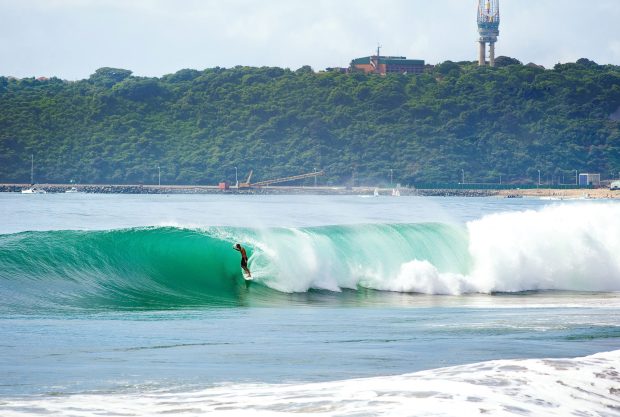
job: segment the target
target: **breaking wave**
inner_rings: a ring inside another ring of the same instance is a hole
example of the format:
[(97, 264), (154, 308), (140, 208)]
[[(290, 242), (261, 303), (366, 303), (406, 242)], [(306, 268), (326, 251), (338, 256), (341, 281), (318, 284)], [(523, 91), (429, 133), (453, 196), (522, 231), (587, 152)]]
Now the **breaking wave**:
[[(0, 235), (0, 309), (26, 309), (35, 307), (92, 309), (109, 308), (170, 308), (233, 303), (247, 297), (270, 298), (282, 294), (322, 290), (336, 292), (363, 288), (385, 291), (433, 294), (516, 292), (544, 290), (620, 292), (620, 206), (614, 204), (553, 205), (539, 210), (490, 215), (462, 226), (438, 223), (365, 225), (259, 229), (222, 227), (195, 229), (156, 227), (101, 231), (46, 231)], [(239, 254), (231, 248), (237, 241), (247, 246), (254, 282), (247, 289), (239, 265)]]

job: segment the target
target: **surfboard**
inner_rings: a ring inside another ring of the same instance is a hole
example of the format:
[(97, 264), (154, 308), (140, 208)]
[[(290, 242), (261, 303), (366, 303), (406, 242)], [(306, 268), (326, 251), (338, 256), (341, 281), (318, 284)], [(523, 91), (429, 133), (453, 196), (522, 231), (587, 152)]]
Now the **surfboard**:
[(247, 289), (249, 289), (250, 285), (253, 281), (253, 279), (252, 277), (248, 277), (244, 275), (244, 280), (246, 288)]

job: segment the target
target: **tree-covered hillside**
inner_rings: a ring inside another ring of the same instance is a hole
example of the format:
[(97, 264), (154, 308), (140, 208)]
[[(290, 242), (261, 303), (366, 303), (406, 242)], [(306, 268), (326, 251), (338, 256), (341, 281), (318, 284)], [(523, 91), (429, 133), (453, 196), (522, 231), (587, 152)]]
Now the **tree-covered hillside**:
[(600, 173), (604, 179), (620, 171), (620, 66), (600, 65), (585, 59), (548, 70), (507, 58), (498, 58), (498, 68), (479, 68), (473, 63), (444, 62), (422, 75), (392, 75), (384, 76), (313, 71), (308, 66), (295, 71), (277, 68), (215, 68), (202, 71), (186, 69), (158, 78), (134, 77), (129, 70), (101, 68), (87, 80), (69, 82), (54, 78), (47, 80), (0, 78), (0, 182), (30, 182), (30, 154), (35, 154), (35, 182), (130, 183), (157, 183), (157, 165), (161, 166), (162, 184), (212, 184), (224, 179), (233, 181), (237, 166), (240, 178), (253, 168), (255, 181), (324, 169), (326, 174), (320, 183), (347, 184), (353, 175), (357, 184), (386, 184), (392, 170), (394, 182), (413, 185), (422, 182), (459, 182), (464, 174), (466, 182), (513, 182), (537, 182), (539, 169), (543, 179), (574, 178), (574, 170)]

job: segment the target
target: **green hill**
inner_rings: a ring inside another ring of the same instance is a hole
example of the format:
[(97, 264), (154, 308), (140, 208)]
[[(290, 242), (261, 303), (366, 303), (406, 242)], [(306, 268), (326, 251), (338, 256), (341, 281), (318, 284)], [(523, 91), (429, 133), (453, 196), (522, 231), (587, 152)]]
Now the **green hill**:
[(234, 181), (234, 166), (238, 167), (240, 180), (252, 168), (255, 181), (324, 169), (327, 173), (320, 183), (347, 184), (354, 175), (357, 184), (387, 184), (392, 169), (394, 182), (413, 184), (423, 182), (458, 182), (464, 174), (466, 182), (499, 182), (536, 182), (539, 169), (543, 179), (573, 181), (575, 170), (600, 173), (604, 179), (620, 171), (620, 68), (583, 59), (548, 70), (501, 57), (496, 68), (480, 68), (470, 62), (444, 62), (422, 75), (373, 75), (314, 72), (308, 67), (297, 69), (236, 67), (231, 69), (215, 68), (199, 71), (186, 69), (158, 78), (134, 77), (129, 70), (101, 68), (88, 79), (70, 83), (56, 78), (45, 80), (0, 78), (0, 182), (28, 182), (30, 178), (30, 155), (34, 154), (36, 163), (35, 182), (130, 183), (157, 183), (158, 165), (162, 168), (162, 184), (212, 184), (224, 179)]

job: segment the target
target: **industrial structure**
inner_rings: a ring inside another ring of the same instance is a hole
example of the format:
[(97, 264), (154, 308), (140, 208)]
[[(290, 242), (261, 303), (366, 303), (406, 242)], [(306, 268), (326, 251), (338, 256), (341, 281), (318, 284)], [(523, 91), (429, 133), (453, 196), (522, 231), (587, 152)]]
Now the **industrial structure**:
[(380, 56), (380, 47), (378, 47), (376, 55), (353, 59), (351, 62), (350, 67), (350, 71), (362, 71), (366, 74), (374, 73), (375, 74), (385, 75), (390, 73), (411, 74), (420, 74), (424, 72), (425, 68), (425, 60), (410, 59), (400, 56)]
[(253, 170), (251, 170), (245, 182), (239, 182), (237, 189), (249, 189), (255, 187), (259, 187), (271, 185), (293, 181), (307, 178), (314, 177), (315, 179), (315, 187), (316, 185), (316, 178), (325, 174), (323, 170), (310, 173), (280, 178), (251, 183), (251, 179), (253, 174)]
[(489, 43), (489, 64), (491, 67), (495, 66), (495, 44), (499, 35), (500, 14), (499, 9), (499, 0), (479, 0), (477, 21), (478, 25), (479, 39), (479, 66), (486, 66), (486, 44)]

